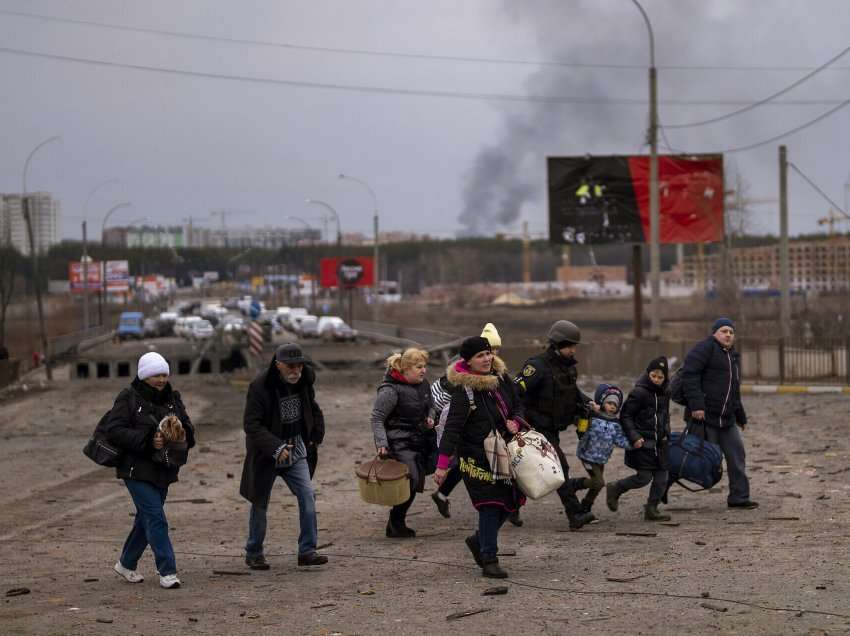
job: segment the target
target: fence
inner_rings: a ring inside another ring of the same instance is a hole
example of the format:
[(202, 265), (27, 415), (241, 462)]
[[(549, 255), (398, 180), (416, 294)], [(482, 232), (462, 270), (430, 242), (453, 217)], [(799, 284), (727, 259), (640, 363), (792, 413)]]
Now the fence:
[[(838, 383), (850, 385), (850, 338), (798, 338), (739, 341), (736, 345), (741, 357), (741, 372), (745, 382), (775, 382), (781, 384), (788, 382)], [(630, 339), (613, 341), (591, 341), (580, 344), (577, 356), (581, 362), (581, 373), (601, 377), (635, 377), (642, 372), (649, 360), (661, 355), (676, 359), (680, 365), (695, 341), (659, 341)], [(456, 350), (458, 335), (445, 332), (405, 327), (384, 323), (357, 321), (356, 325), (358, 329), (401, 341), (412, 341), (428, 348), (449, 343), (456, 345), (450, 349)], [(541, 351), (544, 344), (537, 346), (504, 346), (500, 354), (511, 370), (518, 370), (525, 360)]]
[(779, 338), (770, 340), (742, 342), (738, 347), (741, 352), (742, 372), (745, 379), (771, 380), (782, 384), (788, 382), (837, 382), (850, 384), (850, 364), (847, 359), (850, 354), (850, 338), (791, 338), (787, 339)]

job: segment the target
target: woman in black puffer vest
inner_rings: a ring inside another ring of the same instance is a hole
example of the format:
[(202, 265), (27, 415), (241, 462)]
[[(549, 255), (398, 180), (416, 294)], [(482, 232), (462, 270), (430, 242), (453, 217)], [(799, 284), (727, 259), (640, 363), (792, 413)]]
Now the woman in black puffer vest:
[(415, 536), (414, 530), (406, 526), (406, 515), (417, 493), (423, 491), (427, 457), (434, 443), (433, 434), (434, 421), (428, 417), (431, 401), (430, 383), (425, 379), (428, 353), (411, 347), (400, 354), (394, 354), (387, 359), (387, 372), (379, 387), (371, 418), (372, 427), (376, 449), (380, 457), (390, 457), (403, 463), (408, 467), (410, 478), (410, 498), (406, 501), (391, 508), (385, 536), (393, 538), (410, 538)]
[[(176, 574), (175, 557), (168, 533), (168, 525), (164, 510), (169, 485), (178, 480), (179, 467), (186, 462), (188, 450), (195, 445), (194, 429), (178, 392), (173, 389), (168, 381), (169, 365), (159, 353), (151, 352), (141, 356), (138, 365), (138, 374), (129, 387), (119, 393), (111, 410), (106, 427), (106, 438), (123, 451), (121, 463), (116, 470), (116, 476), (124, 481), (136, 507), (136, 514), (133, 527), (124, 545), (121, 556), (113, 569), (130, 583), (140, 583), (144, 578), (136, 572), (136, 566), (148, 544), (153, 551), (161, 587), (174, 588), (181, 586)], [(175, 416), (180, 422), (185, 439), (167, 441), (161, 431), (160, 424), (167, 416)]]

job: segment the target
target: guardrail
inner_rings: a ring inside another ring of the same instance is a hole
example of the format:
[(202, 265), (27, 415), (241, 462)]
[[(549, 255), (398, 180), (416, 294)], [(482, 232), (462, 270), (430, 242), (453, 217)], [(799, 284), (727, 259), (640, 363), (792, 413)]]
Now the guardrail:
[(426, 347), (442, 344), (460, 338), (457, 334), (441, 331), (407, 327), (386, 323), (355, 320), (352, 326), (359, 332), (370, 334), (375, 334), (398, 340), (400, 345), (418, 345)]
[(49, 348), (51, 358), (55, 358), (70, 353), (74, 353), (110, 338), (114, 330), (112, 328), (103, 326), (89, 328), (88, 330), (81, 330), (64, 335), (51, 340)]

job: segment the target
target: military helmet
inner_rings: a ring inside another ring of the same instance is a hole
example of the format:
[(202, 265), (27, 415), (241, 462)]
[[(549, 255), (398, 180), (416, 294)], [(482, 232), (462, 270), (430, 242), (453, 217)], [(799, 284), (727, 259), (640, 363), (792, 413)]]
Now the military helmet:
[(576, 344), (580, 343), (580, 329), (573, 323), (566, 320), (557, 320), (550, 328), (547, 335), (549, 341), (556, 345), (562, 343)]

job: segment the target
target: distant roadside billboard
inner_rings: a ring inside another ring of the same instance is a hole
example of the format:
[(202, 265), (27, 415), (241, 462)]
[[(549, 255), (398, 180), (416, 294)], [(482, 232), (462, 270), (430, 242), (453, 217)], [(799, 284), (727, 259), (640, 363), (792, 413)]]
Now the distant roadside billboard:
[[(551, 242), (565, 244), (640, 243), (649, 242), (649, 156), (583, 156), (579, 157), (549, 157), (548, 164), (549, 223)], [(724, 233), (723, 155), (667, 155), (659, 157), (660, 243), (696, 243), (722, 241)]]
[(320, 283), (323, 288), (341, 287), (346, 288), (371, 287), (374, 283), (373, 257), (338, 257), (336, 258), (320, 258)]
[(120, 260), (116, 261), (105, 261), (105, 275), (107, 291), (110, 293), (125, 293), (129, 292), (129, 284), (130, 280), (129, 271), (129, 265), (127, 260)]
[(69, 284), (71, 293), (82, 293), (87, 290), (89, 293), (101, 291), (102, 287), (101, 271), (102, 267), (100, 262), (89, 261), (86, 269), (87, 285), (84, 281), (84, 272), (83, 263), (76, 261), (69, 262)]

